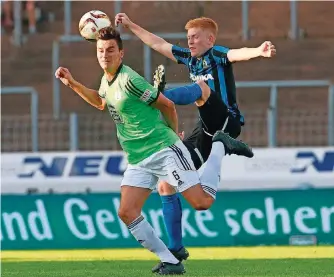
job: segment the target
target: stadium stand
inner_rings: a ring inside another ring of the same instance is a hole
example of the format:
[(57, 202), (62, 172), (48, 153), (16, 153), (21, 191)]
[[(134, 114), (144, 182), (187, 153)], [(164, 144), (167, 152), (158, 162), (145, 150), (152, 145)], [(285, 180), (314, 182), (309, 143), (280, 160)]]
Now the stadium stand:
[[(303, 38), (297, 41), (293, 41), (287, 38), (290, 23), (289, 2), (251, 2), (249, 6), (249, 26), (251, 30), (252, 38), (246, 42), (241, 41), (241, 2), (130, 2), (124, 1), (121, 8), (136, 22), (154, 32), (183, 32), (185, 22), (189, 19), (203, 15), (214, 18), (220, 26), (220, 33), (217, 43), (231, 47), (257, 46), (264, 40), (273, 40), (278, 51), (277, 57), (271, 61), (261, 59), (234, 65), (236, 81), (289, 80), (304, 80), (313, 79), (334, 80), (333, 62), (334, 58), (334, 29), (328, 20), (334, 18), (334, 2), (302, 2), (298, 3), (298, 18)], [(29, 36), (27, 42), (19, 49), (11, 45), (9, 34), (2, 34), (1, 66), (2, 70), (2, 86), (32, 86), (39, 92), (40, 102), (40, 150), (68, 150), (68, 113), (73, 112), (79, 113), (80, 125), (80, 150), (115, 149), (119, 147), (114, 135), (115, 129), (112, 122), (100, 121), (106, 118), (106, 114), (96, 111), (65, 87), (61, 85), (61, 106), (63, 114), (59, 120), (52, 120), (52, 85), (53, 75), (51, 74), (52, 42), (64, 33), (63, 2), (40, 2), (41, 9), (53, 13), (55, 17), (55, 22), (45, 22), (37, 27), (38, 33)], [(279, 93), (278, 145), (325, 145), (327, 137), (327, 90), (323, 88), (315, 88), (297, 89), (282, 89), (289, 93)], [(2, 133), (7, 132), (8, 136), (2, 136), (2, 151), (30, 151), (29, 139), (24, 132), (29, 132), (29, 113), (28, 96), (15, 96), (2, 97), (1, 105), (2, 113)], [(245, 113), (247, 124), (241, 138), (254, 146), (267, 146), (266, 110), (269, 100), (268, 89), (239, 89), (238, 95), (241, 110)], [(74, 77), (93, 88), (98, 88), (101, 72), (96, 61), (94, 43), (72, 43), (61, 45), (61, 65), (70, 68)], [(107, 12), (110, 16), (114, 15), (114, 7), (112, 2), (82, 2), (72, 1), (72, 34), (78, 34), (77, 26), (80, 18), (87, 10), (98, 9)], [(125, 41), (126, 62), (143, 75), (143, 45), (138, 41)], [(153, 53), (152, 60), (153, 67), (163, 62), (167, 68), (167, 81), (172, 82), (187, 82), (188, 78), (185, 68), (173, 64), (158, 54)], [(183, 107), (179, 110), (181, 127), (189, 132), (196, 120), (196, 109), (192, 107)], [(186, 46), (186, 40), (171, 41)], [(20, 130), (20, 137), (14, 137), (15, 130)]]

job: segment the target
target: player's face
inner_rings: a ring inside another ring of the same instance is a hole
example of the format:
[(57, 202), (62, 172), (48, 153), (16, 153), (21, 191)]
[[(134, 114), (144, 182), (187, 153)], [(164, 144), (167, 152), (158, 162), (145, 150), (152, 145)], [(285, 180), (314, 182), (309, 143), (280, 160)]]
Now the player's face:
[(213, 36), (209, 31), (201, 29), (202, 28), (190, 28), (188, 31), (187, 37), (188, 41), (188, 46), (191, 52), (191, 56), (194, 57), (199, 57), (202, 55), (213, 46), (214, 40)]
[(117, 69), (122, 61), (124, 55), (124, 51), (119, 49), (116, 40), (112, 39), (113, 40), (98, 40), (97, 43), (97, 57), (100, 65), (103, 70), (109, 70), (109, 71)]

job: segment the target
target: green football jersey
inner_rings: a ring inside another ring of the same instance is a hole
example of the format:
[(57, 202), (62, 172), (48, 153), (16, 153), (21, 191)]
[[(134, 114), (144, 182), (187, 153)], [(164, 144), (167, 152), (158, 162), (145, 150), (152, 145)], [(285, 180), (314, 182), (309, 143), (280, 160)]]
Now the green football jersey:
[(179, 138), (175, 132), (170, 128), (162, 118), (160, 111), (150, 105), (158, 98), (159, 94), (158, 90), (151, 85), (142, 77), (128, 66), (122, 64), (119, 68), (114, 79), (109, 83), (105, 76), (102, 77), (99, 92), (100, 97), (105, 99), (110, 114), (116, 124), (117, 132), (117, 136), (121, 146), (127, 155), (129, 164), (135, 164), (143, 160), (153, 154), (175, 143)]

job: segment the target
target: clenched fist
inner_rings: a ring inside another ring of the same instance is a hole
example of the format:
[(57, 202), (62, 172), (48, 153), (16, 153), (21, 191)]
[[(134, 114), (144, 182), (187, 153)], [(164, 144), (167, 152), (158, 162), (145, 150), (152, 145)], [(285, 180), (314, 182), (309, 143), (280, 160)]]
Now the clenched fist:
[(115, 26), (119, 26), (117, 25), (122, 24), (124, 27), (129, 28), (129, 25), (132, 23), (128, 16), (124, 13), (118, 13), (115, 17)]
[(274, 45), (269, 41), (266, 41), (262, 43), (260, 47), (259, 45), (260, 51), (261, 56), (269, 58), (274, 56), (275, 54), (276, 56), (276, 49)]
[(64, 84), (64, 85), (69, 86), (74, 80), (70, 72), (67, 68), (61, 67), (60, 67), (56, 70), (55, 75), (56, 78), (61, 80)]

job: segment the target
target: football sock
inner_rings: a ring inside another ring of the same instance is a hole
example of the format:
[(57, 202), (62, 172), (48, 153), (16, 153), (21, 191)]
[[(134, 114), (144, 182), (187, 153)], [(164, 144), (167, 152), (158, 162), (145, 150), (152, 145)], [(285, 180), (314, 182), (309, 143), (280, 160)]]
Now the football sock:
[(201, 185), (204, 191), (211, 195), (215, 200), (216, 194), (220, 180), (220, 175), (222, 159), (225, 154), (224, 144), (220, 142), (213, 142), (211, 151), (207, 161), (205, 162), (199, 170)]
[(159, 257), (161, 261), (174, 264), (178, 264), (179, 262), (168, 249), (166, 245), (159, 239), (154, 230), (144, 217), (141, 215), (128, 225), (129, 230), (138, 242), (144, 247), (154, 253)]
[(182, 208), (180, 199), (177, 193), (172, 195), (165, 195), (161, 196), (162, 204), (162, 209), (166, 228), (169, 241), (168, 248), (173, 251), (178, 251), (183, 247), (182, 240), (182, 229), (181, 225), (182, 219)]

